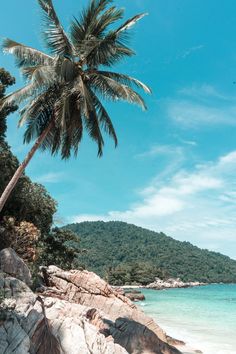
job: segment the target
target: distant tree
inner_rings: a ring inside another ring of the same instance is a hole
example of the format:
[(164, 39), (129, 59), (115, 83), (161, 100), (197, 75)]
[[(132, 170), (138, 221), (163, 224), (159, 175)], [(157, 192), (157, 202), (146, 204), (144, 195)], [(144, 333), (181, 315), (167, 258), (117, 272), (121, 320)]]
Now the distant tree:
[(55, 265), (63, 269), (71, 269), (77, 267), (77, 258), (80, 251), (79, 239), (78, 235), (70, 230), (64, 229), (54, 228), (51, 232), (43, 237), (40, 242), (39, 247), (39, 257), (38, 264), (47, 266), (50, 265)]
[[(0, 114), (0, 149), (3, 149), (3, 145), (6, 144), (5, 140), (5, 136), (7, 127), (6, 122), (6, 117), (11, 113), (12, 113), (17, 110), (18, 107), (14, 104), (9, 104), (4, 107), (4, 109), (1, 109)], [(6, 91), (6, 89), (14, 84), (15, 84), (15, 78), (11, 76), (9, 72), (7, 72), (4, 68), (0, 68), (0, 101), (4, 98)]]
[(112, 0), (91, 0), (88, 6), (81, 14), (79, 19), (74, 18), (71, 24), (69, 33), (65, 32), (58, 18), (51, 0), (37, 0), (44, 14), (44, 39), (51, 54), (46, 54), (30, 47), (25, 46), (7, 38), (3, 44), (4, 51), (13, 54), (28, 83), (25, 87), (7, 96), (4, 101), (3, 108), (12, 103), (25, 104), (20, 113), (20, 125), (27, 124), (23, 142), (28, 143), (36, 139), (35, 143), (24, 161), (17, 169), (14, 175), (6, 187), (0, 199), (0, 213), (8, 198), (37, 149), (49, 150), (54, 155), (59, 152), (63, 159), (68, 159), (73, 151), (76, 156), (85, 127), (90, 137), (98, 144), (98, 156), (102, 156), (104, 141), (102, 136), (101, 127), (109, 134), (117, 146), (117, 137), (111, 120), (99, 97), (115, 101), (122, 100), (137, 104), (146, 109), (143, 99), (131, 86), (135, 86), (149, 93), (150, 89), (138, 80), (123, 74), (104, 70), (104, 67), (111, 67), (125, 57), (135, 54), (126, 44), (127, 40), (127, 30), (145, 15), (143, 14), (135, 16), (116, 29), (112, 29), (109, 27), (124, 17), (124, 11), (113, 6), (107, 9)]
[(159, 268), (155, 264), (148, 262), (136, 261), (138, 262), (123, 263), (116, 267), (110, 267), (107, 271), (105, 277), (109, 284), (116, 285), (146, 285), (154, 281), (156, 277), (163, 279), (167, 277), (167, 272)]

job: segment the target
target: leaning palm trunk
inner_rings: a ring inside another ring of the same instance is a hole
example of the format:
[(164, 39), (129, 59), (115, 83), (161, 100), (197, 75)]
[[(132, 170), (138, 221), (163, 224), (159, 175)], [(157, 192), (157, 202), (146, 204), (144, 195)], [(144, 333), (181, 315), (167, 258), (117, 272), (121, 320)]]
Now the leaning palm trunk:
[(5, 204), (8, 199), (8, 198), (22, 175), (25, 169), (37, 150), (40, 146), (46, 137), (52, 127), (52, 121), (44, 130), (38, 138), (33, 146), (22, 163), (20, 165), (9, 182), (0, 198), (0, 214)]

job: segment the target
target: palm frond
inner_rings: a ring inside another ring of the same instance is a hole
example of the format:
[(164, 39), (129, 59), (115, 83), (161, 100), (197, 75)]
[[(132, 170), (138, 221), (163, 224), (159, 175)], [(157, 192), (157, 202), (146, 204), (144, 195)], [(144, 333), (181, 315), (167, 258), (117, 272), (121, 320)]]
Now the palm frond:
[(143, 89), (145, 92), (151, 94), (151, 92), (152, 92), (150, 88), (139, 80), (136, 79), (127, 75), (113, 72), (107, 71), (102, 71), (96, 70), (96, 72), (98, 75), (102, 75), (115, 80), (115, 81), (128, 85), (132, 84), (139, 88)]
[(114, 65), (120, 61), (124, 58), (128, 56), (132, 56), (135, 54), (133, 50), (129, 48), (120, 41), (115, 41), (111, 38), (107, 38), (103, 40), (97, 40), (91, 41), (90, 46), (85, 46), (82, 57), (89, 68), (96, 68), (101, 65), (110, 67), (110, 66)]
[(110, 117), (108, 113), (102, 104), (97, 96), (90, 90), (90, 92), (94, 102), (94, 106), (96, 107), (98, 119), (99, 122), (102, 126), (106, 133), (107, 133), (113, 138), (115, 145), (116, 148), (118, 144), (118, 141), (116, 133)]
[(20, 111), (20, 119), (18, 125), (20, 127), (24, 125), (26, 121), (33, 119), (37, 119), (41, 114), (44, 118), (49, 117), (52, 115), (53, 108), (55, 104), (57, 98), (53, 91), (47, 91), (42, 93), (35, 98), (31, 100), (29, 104), (25, 104), (27, 105)]
[(80, 19), (79, 24), (80, 22), (80, 26), (83, 30), (83, 37), (79, 40), (84, 39), (89, 35), (93, 34), (93, 32), (96, 27), (96, 23), (99, 16), (106, 8), (112, 1), (113, 0), (91, 0), (90, 3), (87, 8), (83, 10)]
[(137, 15), (128, 20), (121, 26), (116, 30), (116, 34), (118, 35), (120, 33), (129, 29), (135, 25), (138, 21), (147, 15), (148, 15), (147, 13), (144, 13)]
[(2, 44), (3, 50), (5, 53), (9, 53), (14, 55), (16, 59), (18, 67), (26, 66), (43, 65), (52, 65), (54, 58), (40, 51), (30, 47), (24, 45), (14, 41), (10, 39), (5, 39)]
[(45, 306), (43, 300), (39, 295), (37, 299), (41, 304), (43, 317), (42, 322), (41, 320), (35, 329), (35, 331), (32, 340), (30, 351), (34, 353), (41, 354), (49, 353), (52, 354), (60, 354), (62, 351), (61, 346), (59, 341), (53, 333), (52, 329), (48, 320), (46, 316), (45, 310)]
[(83, 133), (83, 125), (80, 107), (78, 107), (76, 95), (71, 95), (69, 99), (70, 113), (68, 119), (69, 117), (67, 124), (68, 128), (65, 135), (62, 147), (62, 157), (67, 159), (70, 155), (70, 151), (73, 147), (74, 155), (76, 156), (78, 152), (78, 148), (82, 139)]
[(56, 76), (54, 68), (51, 66), (40, 66), (42, 67), (38, 67), (33, 73), (32, 76), (31, 81), (34, 82), (35, 86), (37, 86), (42, 89), (45, 88), (52, 87), (52, 86), (57, 84), (58, 83), (58, 79)]
[(55, 55), (57, 55), (73, 57), (74, 49), (72, 44), (69, 38), (61, 25), (58, 17), (54, 8), (52, 0), (38, 0), (40, 6), (44, 12), (45, 19), (46, 25), (43, 33), (46, 41), (47, 46), (51, 52)]
[(128, 86), (120, 83), (111, 78), (102, 75), (98, 75), (94, 73), (90, 75), (91, 82), (91, 86), (104, 97), (104, 98), (114, 100), (112, 101), (123, 100), (132, 103), (139, 104), (137, 105), (141, 106), (145, 111), (147, 108), (143, 99), (139, 94)]
[(61, 132), (59, 128), (58, 127), (54, 127), (54, 129), (50, 131), (43, 143), (41, 147), (42, 151), (47, 149), (52, 153), (50, 154), (54, 155), (58, 154), (61, 148), (62, 140)]
[(33, 71), (32, 69), (31, 74), (27, 73), (32, 76), (31, 77), (31, 81), (29, 84), (22, 88), (6, 96), (3, 101), (3, 106), (16, 103), (14, 104), (20, 105), (20, 104), (28, 99), (32, 98), (33, 99), (45, 89), (51, 87), (57, 83), (56, 79), (55, 74), (51, 66), (38, 66)]
[(102, 38), (97, 37), (93, 36), (89, 38), (88, 44), (82, 42), (78, 49), (81, 55), (83, 61), (90, 67), (96, 67), (100, 65), (110, 66), (121, 60), (124, 56), (130, 56), (135, 55), (133, 51), (125, 45), (125, 41), (127, 37), (127, 30), (134, 26), (140, 19), (141, 19), (148, 14), (139, 14), (126, 21), (124, 24), (117, 29), (110, 32)]
[(76, 17), (71, 23), (70, 33), (71, 38), (74, 45), (79, 51), (82, 45), (90, 45), (91, 40), (99, 39), (103, 33), (109, 26), (117, 21), (123, 17), (124, 9), (118, 9), (114, 6), (105, 11), (104, 13), (99, 16), (96, 12), (92, 21), (86, 24), (84, 19), (80, 22)]
[(88, 89), (85, 83), (84, 83), (82, 79), (80, 81), (80, 86), (83, 99), (81, 106), (84, 118), (84, 123), (90, 137), (97, 143), (98, 147), (98, 156), (101, 157), (103, 153), (104, 140), (103, 139), (99, 126), (98, 119), (92, 96), (91, 96), (89, 88)]
[(26, 123), (26, 128), (24, 136), (24, 143), (28, 143), (33, 140), (39, 137), (42, 132), (53, 118), (54, 123), (53, 127), (47, 135), (39, 148), (45, 150), (49, 150), (54, 155), (60, 152), (62, 159), (67, 159), (71, 156), (71, 152), (73, 149), (75, 155), (77, 154), (79, 145), (82, 138), (83, 127), (82, 122), (81, 113), (77, 103), (77, 94), (75, 95), (73, 91), (63, 89), (61, 94), (59, 90), (57, 93), (51, 91), (47, 91), (43, 93), (34, 100), (21, 111), (20, 125)]
[[(44, 130), (46, 128), (53, 118), (53, 102), (46, 101), (47, 94), (44, 98), (42, 94), (41, 98), (41, 102), (44, 104), (40, 104), (37, 100), (33, 101), (31, 106), (27, 109), (21, 112), (21, 117), (20, 124), (26, 123), (26, 128), (24, 134), (24, 143), (29, 143), (33, 140), (39, 137)], [(46, 137), (43, 143), (45, 143), (47, 137)]]
[(107, 30), (108, 27), (117, 21), (123, 18), (124, 13), (124, 9), (118, 9), (114, 6), (112, 6), (99, 16), (95, 22), (93, 29), (92, 34), (96, 36), (103, 34), (104, 31)]
[(37, 69), (41, 67), (41, 65), (37, 65), (35, 66), (22, 67), (21, 69), (21, 72), (24, 78), (29, 81), (31, 80), (34, 73)]
[(44, 130), (48, 125), (49, 124), (51, 115), (46, 115), (44, 110), (44, 112), (42, 112), (36, 117), (31, 117), (33, 118), (27, 120), (26, 123), (26, 129), (25, 129), (23, 142), (28, 144), (29, 143), (37, 138), (41, 135)]
[[(73, 150), (75, 157), (78, 152), (78, 148), (82, 138), (83, 132), (83, 126), (81, 114), (81, 110), (78, 104), (78, 92), (71, 91), (73, 92), (68, 92), (68, 95), (65, 96), (58, 101), (57, 109), (55, 113), (55, 120), (61, 125), (56, 127), (60, 129), (60, 136), (61, 138), (60, 143), (60, 147), (62, 159), (68, 159), (71, 155), (71, 150)], [(52, 146), (52, 153), (55, 149), (54, 145), (55, 135)]]
[(38, 89), (38, 88), (34, 83), (30, 83), (24, 87), (4, 97), (1, 107), (4, 108), (4, 107), (12, 104), (16, 104), (18, 105), (22, 103), (24, 101), (30, 98), (35, 95)]

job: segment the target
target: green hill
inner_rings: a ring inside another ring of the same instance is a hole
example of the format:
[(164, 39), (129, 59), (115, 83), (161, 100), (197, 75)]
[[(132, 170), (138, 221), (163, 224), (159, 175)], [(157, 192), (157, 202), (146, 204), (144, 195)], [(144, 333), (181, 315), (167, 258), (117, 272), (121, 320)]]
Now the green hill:
[(116, 284), (133, 282), (146, 283), (153, 280), (157, 276), (163, 277), (168, 276), (179, 277), (185, 281), (222, 282), (236, 282), (236, 261), (222, 254), (200, 249), (188, 242), (181, 242), (167, 236), (163, 233), (158, 233), (129, 224), (122, 222), (86, 222), (68, 225), (66, 227), (77, 233), (80, 238), (80, 244), (81, 248), (87, 250), (80, 255), (79, 264), (90, 270), (108, 279), (111, 283)]

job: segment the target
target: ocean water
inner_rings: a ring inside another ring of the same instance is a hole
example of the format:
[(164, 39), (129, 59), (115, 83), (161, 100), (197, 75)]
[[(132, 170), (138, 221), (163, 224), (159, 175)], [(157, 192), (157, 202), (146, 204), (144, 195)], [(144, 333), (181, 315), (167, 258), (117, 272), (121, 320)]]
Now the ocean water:
[(159, 291), (146, 289), (142, 291), (146, 297), (145, 301), (139, 303), (145, 313), (149, 315), (156, 320), (159, 325), (172, 337), (182, 340), (192, 347), (200, 350), (205, 354), (236, 354), (236, 285), (225, 285), (213, 285), (182, 289), (172, 289)]

